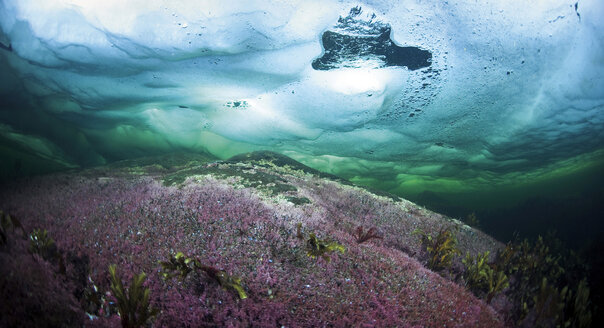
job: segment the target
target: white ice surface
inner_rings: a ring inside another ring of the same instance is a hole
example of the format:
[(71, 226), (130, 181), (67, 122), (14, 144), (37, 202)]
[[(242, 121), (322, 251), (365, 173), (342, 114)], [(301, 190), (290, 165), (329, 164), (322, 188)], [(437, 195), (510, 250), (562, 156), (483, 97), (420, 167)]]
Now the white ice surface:
[[(224, 157), (241, 150), (268, 149), (284, 152), (312, 164), (314, 155), (358, 160), (355, 168), (335, 170), (345, 175), (369, 175), (380, 170), (423, 176), (496, 179), (496, 175), (533, 170), (602, 148), (604, 137), (604, 2), (597, 0), (579, 1), (575, 12), (576, 0), (506, 1), (330, 1), (326, 0), (276, 1), (45, 0), (0, 0), (1, 56), (1, 97), (23, 94), (32, 101), (26, 105), (74, 126), (97, 154), (114, 158), (128, 153), (128, 147), (143, 149), (178, 147), (193, 150), (208, 149)], [(312, 60), (322, 55), (321, 35), (356, 6), (392, 27), (391, 37), (398, 45), (419, 47), (432, 52), (432, 73), (400, 67), (373, 69), (370, 62), (364, 68), (318, 71), (311, 68)], [(69, 154), (70, 146), (31, 127), (25, 134), (36, 135)], [(20, 128), (5, 112), (0, 122), (14, 133)], [(107, 145), (107, 141), (128, 138), (128, 142)]]

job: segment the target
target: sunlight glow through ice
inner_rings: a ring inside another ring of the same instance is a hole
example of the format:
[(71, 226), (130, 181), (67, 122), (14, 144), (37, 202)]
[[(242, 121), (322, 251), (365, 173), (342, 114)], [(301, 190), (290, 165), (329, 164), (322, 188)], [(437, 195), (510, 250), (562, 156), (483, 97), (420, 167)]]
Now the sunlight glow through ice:
[[(267, 149), (283, 152), (306, 163), (352, 178), (397, 181), (402, 185), (418, 180), (453, 179), (482, 185), (499, 183), (520, 173), (535, 172), (577, 156), (601, 150), (604, 139), (604, 6), (600, 0), (578, 1), (497, 1), (478, 5), (473, 1), (228, 1), (176, 1), (0, 0), (0, 95), (3, 99), (0, 122), (22, 149), (35, 154), (43, 143), (45, 154), (55, 148), (53, 156), (70, 165), (89, 165), (131, 156), (168, 151), (173, 146), (181, 150), (210, 151), (223, 159), (240, 151)], [(325, 53), (320, 39), (325, 31), (341, 32), (346, 36), (371, 37), (371, 28), (391, 28), (390, 40), (399, 47), (414, 47), (431, 52), (430, 66), (414, 70), (401, 66), (383, 66), (384, 56), (363, 54), (339, 68), (315, 71), (310, 64)], [(346, 17), (359, 6), (359, 27), (342, 28), (337, 18)], [(38, 139), (29, 148), (21, 141)], [(359, 35), (354, 28), (370, 29)]]

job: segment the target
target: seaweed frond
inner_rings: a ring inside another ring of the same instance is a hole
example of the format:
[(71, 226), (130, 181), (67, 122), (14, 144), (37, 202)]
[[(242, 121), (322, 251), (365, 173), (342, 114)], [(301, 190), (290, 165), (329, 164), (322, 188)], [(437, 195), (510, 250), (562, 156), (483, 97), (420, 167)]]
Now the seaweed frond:
[(590, 309), (591, 308), (589, 298), (590, 292), (589, 288), (587, 284), (587, 281), (584, 277), (579, 283), (573, 304), (574, 307), (571, 321), (572, 327), (590, 327), (592, 322), (592, 313)]
[(48, 230), (34, 229), (32, 233), (29, 235), (30, 243), (28, 249), (31, 254), (39, 254), (42, 258), (46, 260), (55, 259), (59, 257), (58, 250), (56, 246), (55, 242), (52, 238), (48, 236)]
[(306, 243), (307, 249), (307, 255), (312, 258), (321, 257), (328, 262), (332, 259), (328, 255), (328, 253), (336, 251), (343, 253), (346, 251), (346, 248), (342, 245), (334, 241), (330, 241), (318, 239), (314, 233), (310, 233)]
[(533, 296), (534, 308), (529, 313), (524, 320), (525, 323), (529, 323), (533, 326), (538, 327), (554, 327), (563, 320), (564, 307), (568, 293), (568, 289), (566, 286), (560, 291), (549, 283), (546, 277), (542, 279), (540, 290), (537, 295)]
[(574, 295), (572, 290), (567, 286), (563, 287), (561, 290), (557, 288), (544, 277), (542, 280), (540, 289), (536, 295), (532, 297), (535, 306), (529, 310), (527, 303), (523, 303), (527, 314), (524, 318), (522, 324), (540, 327), (590, 327), (592, 323), (592, 315), (589, 297), (589, 289), (585, 279), (581, 280)]
[(182, 252), (178, 252), (177, 254), (172, 256), (168, 261), (160, 261), (160, 265), (162, 266), (162, 277), (165, 279), (169, 279), (178, 276), (180, 280), (184, 280), (191, 271), (193, 271), (195, 263), (194, 259), (186, 257)]
[(299, 239), (303, 240), (304, 238), (302, 231), (302, 223), (297, 223), (296, 228), (297, 226), (296, 233), (296, 237)]
[(510, 242), (501, 250), (501, 248), (497, 253), (496, 259), (493, 265), (493, 268), (498, 271), (502, 271), (510, 274), (518, 271), (518, 267), (514, 265), (514, 260), (517, 256), (518, 251), (518, 247)]
[(509, 289), (507, 295), (514, 305), (512, 317), (517, 326), (545, 326), (576, 327), (590, 326), (592, 309), (589, 299), (589, 290), (585, 281), (580, 282), (580, 273), (586, 270), (585, 264), (578, 258), (574, 252), (564, 248), (563, 243), (555, 237), (554, 233), (549, 232), (545, 237), (538, 236), (532, 243), (527, 239), (522, 240), (516, 235), (515, 241), (507, 244), (505, 248), (501, 249), (492, 268), (496, 271), (501, 271), (508, 276)]
[(496, 271), (491, 269), (487, 271), (488, 292), (486, 302), (487, 300), (487, 304), (490, 304), (493, 297), (497, 294), (501, 292), (509, 286), (508, 278), (503, 271)]
[(452, 265), (452, 261), (455, 255), (460, 253), (457, 247), (457, 241), (453, 232), (449, 229), (441, 229), (439, 233), (434, 237), (426, 233), (419, 229), (416, 229), (412, 234), (420, 234), (421, 241), (429, 255), (428, 267), (433, 270), (438, 270), (448, 268)]
[(231, 276), (226, 272), (222, 270), (218, 270), (212, 267), (208, 266), (202, 266), (202, 270), (212, 278), (218, 282), (225, 290), (229, 290), (233, 291), (237, 293), (240, 299), (246, 299), (247, 295), (244, 289), (241, 285), (241, 280), (239, 277)]
[(480, 222), (475, 213), (474, 211), (467, 216), (465, 221), (469, 226), (477, 228), (480, 226)]
[(125, 289), (121, 280), (116, 273), (116, 264), (111, 264), (109, 268), (111, 283), (111, 289), (117, 300), (119, 314), (121, 318), (122, 327), (126, 328), (135, 327), (140, 327), (146, 324), (148, 320), (157, 315), (158, 310), (151, 307), (149, 302), (150, 296), (150, 289), (142, 286), (147, 277), (144, 272), (133, 276), (129, 288)]
[(247, 299), (247, 294), (241, 284), (241, 279), (237, 277), (229, 275), (226, 271), (220, 270), (211, 266), (202, 265), (198, 259), (186, 256), (181, 252), (176, 253), (178, 254), (172, 256), (169, 260), (164, 262), (160, 261), (162, 268), (162, 277), (165, 279), (169, 279), (175, 277), (179, 277), (180, 280), (184, 280), (192, 271), (204, 272), (209, 277), (215, 281), (226, 290), (236, 292), (240, 299)]
[(472, 257), (468, 252), (462, 262), (465, 265), (466, 269), (464, 273), (464, 277), (467, 285), (469, 289), (475, 291), (475, 292), (483, 290), (487, 288), (489, 275), (492, 270), (488, 263), (488, 258), (490, 253), (491, 252), (487, 251), (483, 253), (475, 256), (477, 257)]
[(382, 235), (380, 235), (375, 227), (371, 227), (369, 230), (365, 231), (364, 230), (362, 226), (358, 226), (355, 231), (356, 240), (359, 244), (369, 240), (373, 238), (379, 239), (383, 239)]
[(84, 303), (84, 308), (88, 317), (92, 319), (97, 318), (100, 316), (107, 316), (111, 314), (113, 309), (112, 302), (109, 302), (106, 297), (108, 293), (106, 293), (100, 289), (89, 275), (87, 279), (87, 284), (83, 291), (82, 295)]
[(8, 240), (8, 229), (12, 229), (13, 233), (16, 229), (20, 229), (24, 237), (26, 236), (25, 230), (19, 220), (15, 217), (1, 210), (0, 211), (0, 246), (7, 244)]
[(247, 295), (244, 289), (241, 285), (241, 279), (238, 277), (228, 275), (225, 271), (220, 271), (217, 275), (218, 281), (221, 286), (227, 290), (231, 290), (236, 292), (240, 299), (246, 299)]
[(488, 260), (490, 252), (487, 251), (472, 258), (468, 252), (462, 261), (466, 268), (464, 275), (468, 288), (476, 294), (483, 292), (486, 292), (486, 299), (487, 303), (490, 303), (493, 297), (509, 286), (507, 275), (502, 270), (498, 270), (497, 266), (489, 264)]

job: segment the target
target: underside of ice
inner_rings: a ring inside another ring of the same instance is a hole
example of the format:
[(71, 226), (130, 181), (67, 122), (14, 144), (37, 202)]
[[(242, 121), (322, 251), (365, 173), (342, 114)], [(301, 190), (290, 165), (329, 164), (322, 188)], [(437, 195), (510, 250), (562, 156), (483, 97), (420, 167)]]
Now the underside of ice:
[(312, 166), (360, 181), (390, 181), (394, 190), (430, 185), (434, 180), (449, 181), (452, 188), (472, 188), (534, 178), (574, 165), (579, 157), (601, 157), (604, 134), (604, 7), (601, 1), (496, 1), (478, 4), (472, 1), (171, 1), (0, 0), (0, 147), (43, 158), (67, 167), (94, 165), (117, 159), (176, 150), (208, 151), (223, 158), (245, 151), (265, 149), (281, 152)]

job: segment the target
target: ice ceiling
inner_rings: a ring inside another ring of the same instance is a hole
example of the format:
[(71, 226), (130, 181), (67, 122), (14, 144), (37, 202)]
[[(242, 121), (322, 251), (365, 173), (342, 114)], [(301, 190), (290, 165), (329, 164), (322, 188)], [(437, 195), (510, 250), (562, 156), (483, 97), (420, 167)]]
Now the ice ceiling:
[(3, 168), (14, 169), (9, 160), (20, 157), (43, 160), (64, 167), (99, 165), (117, 159), (179, 150), (207, 151), (223, 158), (242, 152), (263, 149), (278, 151), (314, 167), (365, 183), (378, 183), (393, 191), (418, 191), (437, 186), (451, 191), (475, 189), (541, 178), (577, 169), (602, 158), (604, 131), (604, 9), (603, 1), (525, 0), (489, 1), (338, 1), (318, 0), (246, 1), (0, 0), (0, 150), (5, 154)]

